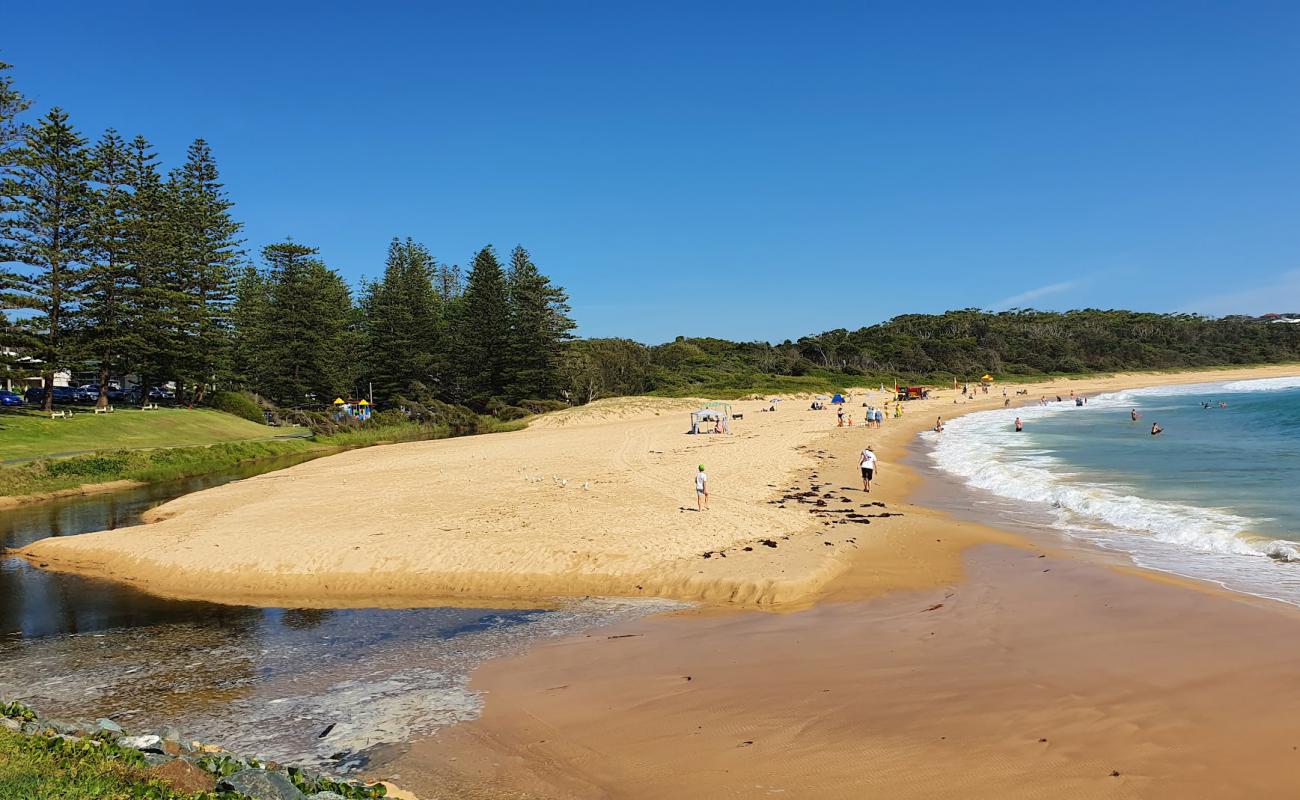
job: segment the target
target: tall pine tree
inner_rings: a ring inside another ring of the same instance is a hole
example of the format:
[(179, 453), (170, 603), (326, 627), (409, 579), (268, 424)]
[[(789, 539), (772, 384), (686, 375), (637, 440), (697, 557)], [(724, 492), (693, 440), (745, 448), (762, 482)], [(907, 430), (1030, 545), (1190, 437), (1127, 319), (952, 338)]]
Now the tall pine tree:
[(318, 250), (289, 241), (267, 246), (262, 252), (268, 268), (262, 273), (246, 272), (240, 281), (240, 291), (234, 314), (236, 322), (236, 354), (248, 370), (251, 388), (279, 404), (289, 406), (328, 403), (334, 396), (349, 393), (353, 377), (356, 345), (350, 292), (344, 280), (316, 257)]
[(110, 375), (114, 369), (123, 367), (137, 346), (138, 329), (133, 320), (137, 286), (131, 256), (131, 229), (134, 201), (130, 184), (131, 175), (130, 156), (126, 144), (116, 131), (110, 129), (102, 137), (93, 151), (91, 177), (95, 187), (91, 200), (88, 230), (88, 268), (86, 272), (78, 335), (83, 345), (78, 349), (97, 362), (99, 388), (98, 407), (107, 407)]
[(179, 391), (183, 384), (190, 387), (189, 400), (191, 404), (200, 402), (206, 390), (224, 377), (228, 369), (230, 334), (230, 310), (233, 303), (238, 264), (242, 256), (238, 236), (241, 226), (229, 215), (232, 204), (225, 194), (211, 150), (204, 140), (198, 139), (189, 147), (186, 163), (171, 175), (172, 201), (171, 206), (178, 288), (188, 296), (189, 301), (179, 314), (180, 332), (176, 346), (178, 360), (174, 368)]
[(442, 394), (446, 361), (442, 296), (433, 283), (440, 269), (424, 246), (409, 239), (403, 241), (395, 238), (390, 244), (383, 278), (367, 286), (362, 304), (364, 319), (367, 377), (374, 387), (376, 396), (386, 400), (406, 393), (413, 383), (419, 383), (435, 394)]
[(510, 333), (509, 394), (514, 399), (555, 397), (559, 390), (558, 373), (565, 346), (575, 325), (571, 317), (566, 293), (539, 271), (524, 248), (517, 245), (512, 252), (507, 285), (508, 290), (511, 328)]
[(455, 380), (453, 398), (482, 406), (490, 399), (506, 395), (511, 339), (509, 301), (505, 274), (490, 244), (476, 254), (466, 282), (466, 287), (454, 313), (452, 350), (455, 361), (453, 369)]
[(6, 182), (6, 198), (12, 209), (7, 232), (11, 242), (10, 257), (24, 269), (12, 276), (13, 289), (6, 294), (8, 303), (32, 313), (20, 321), (20, 343), (41, 368), (45, 391), (43, 408), (52, 409), (54, 373), (74, 365), (76, 357), (74, 327), (85, 277), (92, 198), (89, 183), (91, 163), (85, 148), (86, 140), (70, 125), (67, 114), (56, 107), (27, 132), (18, 151), (14, 178)]
[(31, 104), (15, 87), (8, 72), (12, 67), (8, 64), (0, 61), (0, 377), (8, 377), (13, 374), (16, 364), (6, 346), (19, 343), (19, 336), (5, 311), (22, 303), (17, 297), (18, 275), (4, 265), (12, 260), (12, 240), (9, 232), (10, 214), (14, 209), (13, 197), (17, 190), (10, 184), (14, 178), (19, 146), (22, 140), (23, 130), (18, 118)]
[(175, 194), (172, 185), (163, 182), (152, 145), (142, 136), (137, 135), (129, 144), (127, 181), (133, 189), (127, 220), (127, 259), (134, 270), (132, 335), (135, 349), (132, 365), (140, 379), (142, 404), (150, 401), (148, 388), (177, 374), (178, 343), (182, 330), (183, 313), (190, 307), (190, 299), (183, 289), (176, 266), (177, 232), (174, 222)]

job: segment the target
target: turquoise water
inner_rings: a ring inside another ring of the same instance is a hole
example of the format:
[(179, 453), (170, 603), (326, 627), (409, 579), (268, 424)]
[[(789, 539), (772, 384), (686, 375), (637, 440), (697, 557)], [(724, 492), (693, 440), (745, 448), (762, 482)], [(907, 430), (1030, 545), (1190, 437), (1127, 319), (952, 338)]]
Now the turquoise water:
[[(1300, 377), (1162, 387), (1099, 395), (1079, 407), (1068, 397), (1046, 405), (974, 414), (952, 421), (942, 435), (926, 434), (935, 465), (974, 488), (995, 494), (1015, 510), (1047, 514), (1057, 530), (1130, 554), (1140, 565), (1214, 581), (1234, 590), (1300, 603)], [(1016, 415), (1025, 422), (1023, 434), (1012, 430)], [(1165, 430), (1159, 437), (1149, 434), (1154, 421)], [(1142, 417), (1135, 423), (1129, 416), (1134, 408)]]

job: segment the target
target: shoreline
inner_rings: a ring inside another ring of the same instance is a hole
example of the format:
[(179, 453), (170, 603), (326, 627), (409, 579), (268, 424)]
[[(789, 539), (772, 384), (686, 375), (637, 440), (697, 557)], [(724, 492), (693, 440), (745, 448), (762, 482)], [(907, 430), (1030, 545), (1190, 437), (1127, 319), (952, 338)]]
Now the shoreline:
[[(15, 553), (45, 569), (116, 580), (164, 597), (244, 604), (342, 607), (384, 598), (406, 601), (416, 597), (527, 601), (575, 596), (660, 597), (728, 606), (797, 610), (829, 598), (859, 597), (951, 580), (960, 570), (960, 551), (980, 541), (1015, 542), (1015, 535), (989, 529), (956, 535), (918, 552), (909, 547), (915, 520), (942, 527), (950, 523), (908, 500), (916, 479), (895, 455), (938, 415), (953, 416), (1002, 407), (999, 390), (953, 405), (954, 390), (936, 390), (937, 398), (907, 403), (905, 417), (888, 420), (882, 429), (835, 428), (832, 414), (808, 412), (794, 399), (774, 415), (757, 411), (767, 403), (737, 402), (736, 436), (682, 436), (680, 419), (694, 402), (639, 397), (605, 401), (544, 417), (523, 431), (352, 450), (179, 498), (155, 509), (147, 526), (36, 542)], [(1165, 384), (1295, 375), (1300, 367), (1286, 365), (1208, 372), (1133, 374), (1007, 387), (1031, 392), (1022, 401), (1069, 389), (1091, 393)], [(906, 516), (833, 525), (827, 512), (781, 499), (817, 486), (827, 503), (873, 516), (881, 509), (860, 509), (863, 501), (907, 504)], [(713, 463), (714, 509), (699, 517), (681, 487), (699, 459)], [(882, 448), (881, 483), (869, 498), (861, 492), (852, 460), (864, 440)], [(330, 508), (332, 520), (298, 511)], [(265, 532), (250, 543), (246, 530)]]
[[(743, 796), (896, 797), (1249, 798), (1287, 796), (1300, 790), (1300, 767), (1294, 757), (1290, 709), (1300, 698), (1290, 667), (1300, 659), (1300, 609), (1193, 578), (1138, 568), (1122, 552), (1013, 532), (908, 503), (920, 478), (916, 473), (900, 507), (911, 532), (893, 526), (878, 548), (863, 554), (816, 604), (785, 615), (703, 607), (602, 630), (602, 635), (544, 643), (523, 655), (482, 665), (470, 685), (488, 698), (481, 718), (412, 742), (388, 768), (416, 778), (413, 791), (472, 789), (481, 798), (627, 798)], [(889, 476), (901, 459), (885, 453)]]

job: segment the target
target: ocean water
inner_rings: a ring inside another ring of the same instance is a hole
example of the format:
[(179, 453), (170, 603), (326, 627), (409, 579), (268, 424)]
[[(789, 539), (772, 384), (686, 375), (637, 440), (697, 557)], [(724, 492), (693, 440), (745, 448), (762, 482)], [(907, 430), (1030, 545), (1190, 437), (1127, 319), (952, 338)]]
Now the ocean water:
[[(993, 497), (989, 511), (1014, 517), (1046, 519), (1059, 531), (1127, 554), (1141, 566), (1216, 582), (1230, 589), (1300, 605), (1300, 377), (1157, 387), (1090, 396), (1082, 408), (1066, 395), (1063, 402), (971, 414), (951, 421), (943, 434), (925, 433), (928, 457), (939, 470)], [(1023, 433), (1015, 434), (1012, 423), (1018, 415), (1026, 425)], [(1159, 437), (1149, 434), (1154, 421), (1165, 430)], [(1129, 416), (1133, 408), (1142, 416), (1136, 423)]]

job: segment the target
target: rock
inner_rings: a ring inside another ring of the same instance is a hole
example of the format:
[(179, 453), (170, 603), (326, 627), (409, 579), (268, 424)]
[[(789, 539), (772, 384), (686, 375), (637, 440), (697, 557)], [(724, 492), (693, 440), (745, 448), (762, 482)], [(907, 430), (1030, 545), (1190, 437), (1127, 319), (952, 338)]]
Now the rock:
[(300, 791), (284, 776), (278, 773), (254, 769), (247, 769), (222, 779), (217, 786), (218, 790), (240, 792), (254, 800), (306, 800), (306, 796)]
[(151, 752), (141, 752), (146, 764), (156, 767), (169, 763), (174, 760), (173, 757), (163, 754)]
[(152, 776), (164, 783), (177, 793), (194, 794), (213, 792), (216, 786), (216, 780), (211, 774), (188, 762), (180, 759), (175, 759), (158, 766), (152, 767), (149, 771)]
[(128, 736), (120, 737), (116, 742), (121, 746), (143, 751), (148, 751), (161, 752), (161, 739), (158, 735), (146, 734), (148, 735)]
[(347, 800), (343, 796), (331, 791), (322, 791), (308, 796), (308, 800)]
[(179, 742), (183, 741), (181, 732), (176, 728), (171, 726), (167, 726), (158, 731), (159, 736), (164, 742), (168, 741)]
[(23, 727), (22, 723), (12, 719), (0, 717), (0, 728), (1, 728), (15, 732), (21, 731)]
[(182, 744), (176, 740), (164, 739), (161, 745), (162, 752), (169, 756), (178, 757), (184, 752), (184, 748)]
[(125, 732), (118, 724), (107, 718), (101, 718), (96, 721), (95, 725), (99, 730), (119, 734), (124, 734)]

